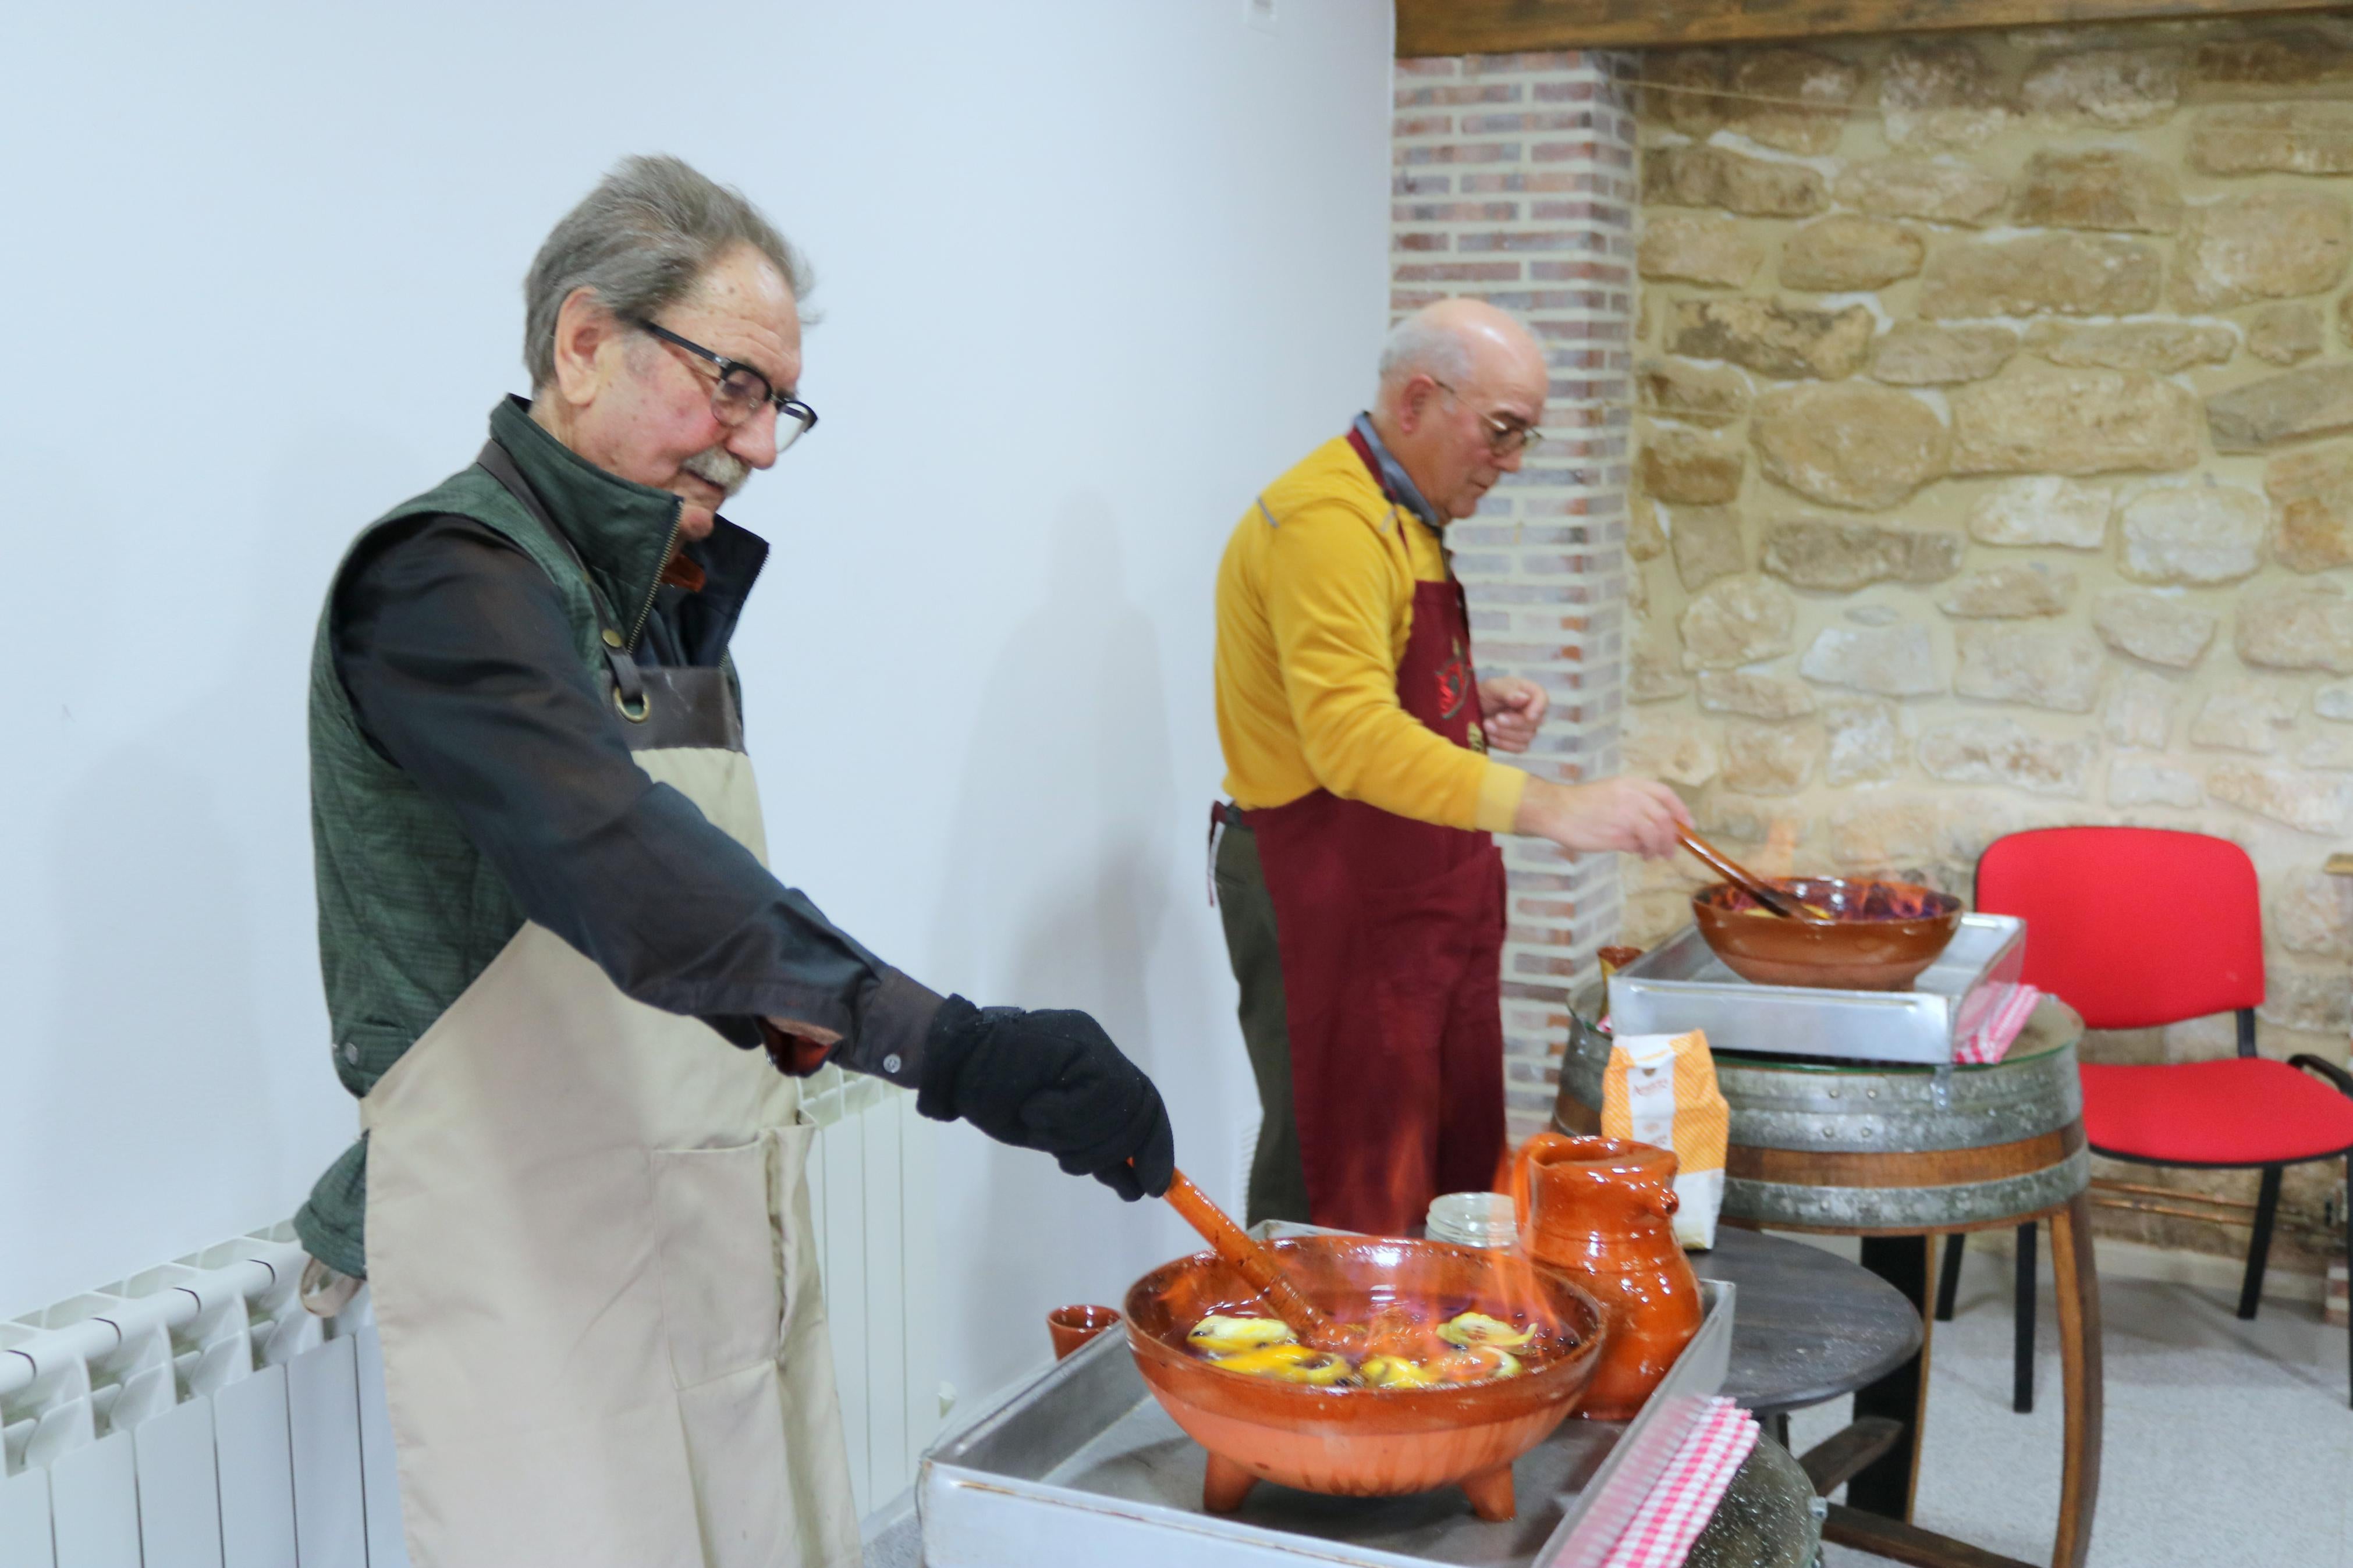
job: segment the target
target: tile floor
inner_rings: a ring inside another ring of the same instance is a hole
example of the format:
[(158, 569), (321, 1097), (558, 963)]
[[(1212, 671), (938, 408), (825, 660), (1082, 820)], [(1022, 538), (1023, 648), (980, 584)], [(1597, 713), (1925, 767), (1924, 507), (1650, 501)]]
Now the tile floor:
[[(2353, 1568), (2353, 1408), (2348, 1408), (2347, 1331), (2322, 1325), (2316, 1307), (2268, 1300), (2253, 1323), (2235, 1318), (2235, 1298), (2189, 1287), (2110, 1277), (2102, 1279), (2106, 1355), (2105, 1447), (2090, 1563), (2104, 1568)], [(2008, 1258), (1971, 1253), (1965, 1267), (1954, 1322), (1936, 1324), (1915, 1522), (2028, 1563), (2048, 1562), (2057, 1496), (2062, 1433), (2058, 1352), (2047, 1258), (2042, 1280), (2034, 1413), (2011, 1413), (2011, 1319)], [(1800, 1452), (1846, 1421), (1844, 1400), (1792, 1417), (1791, 1445)], [(1884, 1560), (1832, 1546), (1825, 1568), (1864, 1568)]]

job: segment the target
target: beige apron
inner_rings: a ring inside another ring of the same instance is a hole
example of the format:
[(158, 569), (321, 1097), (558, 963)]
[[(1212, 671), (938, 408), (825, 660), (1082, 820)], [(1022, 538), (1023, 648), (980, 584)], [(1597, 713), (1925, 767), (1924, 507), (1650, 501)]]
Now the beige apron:
[[(701, 1024), (630, 1001), (588, 960), (544, 928), (529, 923), (361, 1102), (370, 1142), (365, 1236), (409, 1551), (416, 1568), (783, 1568), (858, 1563), (860, 1548), (803, 1174), (814, 1128), (799, 1115), (797, 1083)], [(759, 806), (749, 760), (732, 748), (663, 745), (635, 759), (765, 860)]]

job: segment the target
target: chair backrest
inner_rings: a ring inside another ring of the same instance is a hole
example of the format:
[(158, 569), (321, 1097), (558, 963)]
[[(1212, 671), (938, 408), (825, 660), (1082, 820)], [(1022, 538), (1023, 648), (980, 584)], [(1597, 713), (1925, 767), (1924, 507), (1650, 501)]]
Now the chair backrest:
[(2117, 1029), (2150, 1026), (2258, 1005), (2264, 995), (2260, 896), (2254, 867), (2239, 847), (2211, 836), (2162, 829), (2085, 826), (2033, 830), (2006, 836), (1987, 847), (1976, 869), (1976, 906), (1980, 911), (2021, 916), (2028, 923), (2022, 978), (2073, 1007), (2092, 1028)]

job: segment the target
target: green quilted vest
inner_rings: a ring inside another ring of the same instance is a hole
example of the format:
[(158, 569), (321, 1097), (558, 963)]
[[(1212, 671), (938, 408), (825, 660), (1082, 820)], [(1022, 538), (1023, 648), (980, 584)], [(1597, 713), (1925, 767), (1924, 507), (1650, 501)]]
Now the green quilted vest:
[[(334, 668), (328, 617), (334, 595), (332, 584), (314, 640), (308, 700), (312, 827), (321, 958), (338, 1077), (355, 1096), (364, 1096), (486, 967), (524, 923), (522, 910), (496, 870), (476, 851), (454, 816), (429, 799), (366, 740)], [(605, 665), (596, 603), (634, 638), (643, 623), (673, 536), (680, 503), (674, 495), (628, 482), (580, 458), (530, 419), (522, 399), (507, 398), (491, 412), (491, 431), (579, 552), (578, 560), (486, 470), (471, 466), (370, 523), (352, 548), (394, 521), (423, 515), (460, 514), (490, 527), (537, 562), (562, 593), (580, 658), (603, 682)], [(295, 1227), (309, 1253), (344, 1274), (364, 1276), (365, 1140), (362, 1138), (329, 1168), (295, 1217)]]

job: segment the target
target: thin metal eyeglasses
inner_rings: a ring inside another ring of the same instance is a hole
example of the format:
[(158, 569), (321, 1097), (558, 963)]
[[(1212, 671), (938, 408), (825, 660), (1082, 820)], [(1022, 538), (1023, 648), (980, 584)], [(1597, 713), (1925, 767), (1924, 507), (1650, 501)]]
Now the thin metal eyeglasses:
[(718, 374), (712, 393), (712, 414), (721, 424), (733, 427), (746, 424), (765, 403), (777, 412), (776, 447), (779, 456), (818, 424), (818, 414), (808, 404), (775, 390), (771, 382), (756, 368), (721, 354), (644, 319), (635, 319), (630, 323), (658, 339), (683, 350), (713, 366)]
[[(1478, 416), (1488, 429), (1488, 443), (1491, 452), (1499, 457), (1507, 457), (1516, 452), (1532, 451), (1545, 438), (1540, 428), (1492, 414), (1482, 414)], [(1460, 394), (1450, 384), (1432, 377), (1433, 384), (1461, 402)]]

